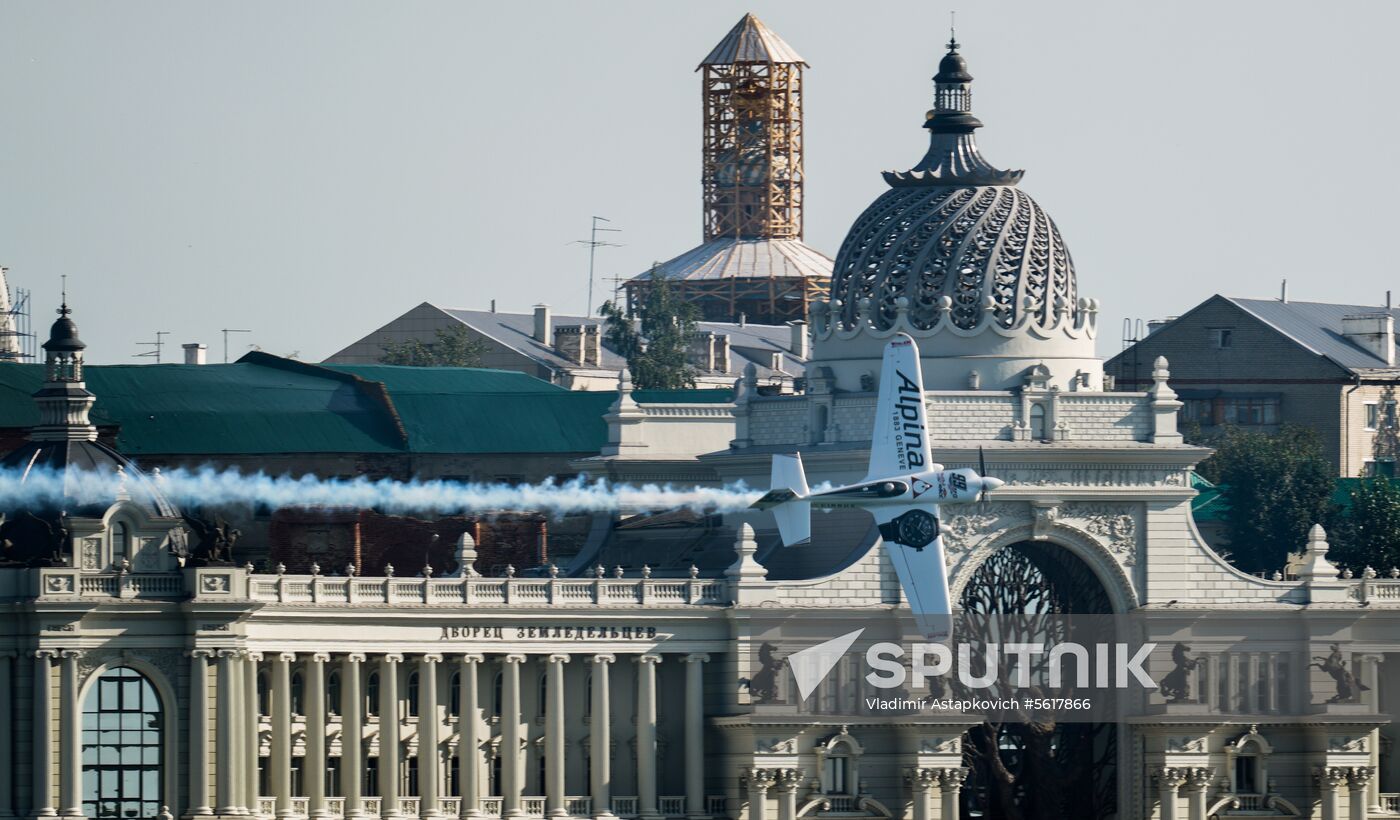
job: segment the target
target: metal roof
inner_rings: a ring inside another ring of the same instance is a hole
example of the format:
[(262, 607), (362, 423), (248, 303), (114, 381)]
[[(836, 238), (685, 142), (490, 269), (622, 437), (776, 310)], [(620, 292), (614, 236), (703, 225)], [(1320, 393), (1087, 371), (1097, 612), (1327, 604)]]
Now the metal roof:
[(752, 13), (747, 13), (725, 36), (705, 58), (697, 69), (707, 65), (730, 65), (738, 63), (790, 63), (808, 65), (800, 55)]
[[(88, 387), (97, 397), (92, 416), (96, 425), (118, 428), (117, 449), (128, 455), (303, 453), (597, 453), (606, 441), (606, 426), (601, 417), (615, 399), (615, 393), (570, 391), (517, 372), (462, 368), (421, 368), (378, 365), (314, 365), (254, 352), (233, 364), (187, 365), (90, 365), (85, 370)], [(41, 386), (42, 365), (0, 363), (0, 428), (28, 428), (39, 422), (31, 394)], [(658, 394), (656, 400), (669, 400), (669, 394)]]
[(1380, 358), (1345, 338), (1342, 333), (1342, 321), (1344, 317), (1362, 314), (1376, 314), (1389, 312), (1400, 325), (1400, 310), (1370, 305), (1354, 305), (1291, 301), (1284, 302), (1274, 299), (1251, 299), (1221, 296), (1226, 300), (1252, 315), (1303, 347), (1334, 362), (1340, 366), (1353, 371), (1370, 370), (1395, 370)]
[[(760, 379), (771, 377), (776, 372), (770, 368), (773, 353), (783, 352), (788, 375), (801, 376), (806, 361), (795, 358), (789, 349), (790, 329), (786, 326), (708, 322), (697, 322), (697, 330), (729, 335), (731, 355), (729, 374), (738, 377), (749, 362), (755, 364)], [(563, 370), (579, 369), (580, 365), (561, 355), (549, 344), (540, 342), (533, 337), (534, 315), (448, 308), (438, 309), (470, 327), (492, 341), (551, 367)], [(551, 319), (553, 327), (592, 325), (603, 326), (606, 321), (598, 317), (583, 317), (554, 314)], [(600, 369), (619, 371), (625, 366), (625, 359), (609, 348), (604, 337)]]
[[(747, 239), (719, 238), (707, 242), (659, 265), (657, 270), (665, 279), (697, 281), (697, 280), (795, 278), (831, 278), (834, 260), (795, 239)], [(633, 280), (645, 280), (653, 277), (649, 270), (636, 276)]]

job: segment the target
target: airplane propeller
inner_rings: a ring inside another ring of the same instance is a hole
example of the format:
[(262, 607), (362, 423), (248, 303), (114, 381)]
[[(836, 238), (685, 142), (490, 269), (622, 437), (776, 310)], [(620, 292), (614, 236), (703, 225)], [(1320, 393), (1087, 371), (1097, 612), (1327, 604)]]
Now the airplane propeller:
[[(979, 446), (979, 476), (985, 479), (987, 476), (987, 472), (984, 447)], [(987, 485), (984, 481), (979, 492), (978, 503), (985, 502), (988, 489)]]

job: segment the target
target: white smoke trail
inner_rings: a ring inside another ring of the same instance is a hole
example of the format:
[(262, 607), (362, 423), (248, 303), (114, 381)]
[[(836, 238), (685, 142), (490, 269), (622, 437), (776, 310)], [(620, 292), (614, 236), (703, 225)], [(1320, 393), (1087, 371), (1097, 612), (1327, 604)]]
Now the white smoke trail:
[[(649, 484), (638, 486), (578, 478), (559, 483), (552, 479), (540, 483), (519, 485), (435, 480), (409, 481), (276, 476), (207, 467), (195, 469), (176, 468), (149, 478), (167, 499), (178, 506), (260, 505), (275, 508), (373, 508), (389, 513), (463, 514), (530, 511), (556, 515), (584, 512), (650, 512), (682, 508), (701, 513), (721, 513), (741, 511), (760, 496), (741, 483), (715, 488)], [(122, 491), (139, 498), (147, 490), (147, 482), (112, 471), (0, 470), (0, 510), (111, 504)]]

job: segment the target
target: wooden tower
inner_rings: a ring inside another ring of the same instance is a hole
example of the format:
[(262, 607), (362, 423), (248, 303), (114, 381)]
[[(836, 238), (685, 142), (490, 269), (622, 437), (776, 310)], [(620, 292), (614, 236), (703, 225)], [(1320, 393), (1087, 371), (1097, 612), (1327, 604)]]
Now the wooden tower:
[(831, 259), (803, 244), (802, 78), (807, 62), (753, 14), (746, 14), (700, 64), (703, 109), (702, 174), (703, 244), (625, 283), (629, 309), (635, 313), (655, 275), (667, 278), (684, 300), (696, 305), (705, 320), (773, 324), (806, 319), (809, 304), (824, 297), (830, 280)]
[(703, 111), (702, 173), (705, 240), (726, 237), (751, 239), (772, 238), (802, 238), (803, 165), (802, 160), (802, 72), (807, 63), (751, 13), (746, 15), (701, 63)]

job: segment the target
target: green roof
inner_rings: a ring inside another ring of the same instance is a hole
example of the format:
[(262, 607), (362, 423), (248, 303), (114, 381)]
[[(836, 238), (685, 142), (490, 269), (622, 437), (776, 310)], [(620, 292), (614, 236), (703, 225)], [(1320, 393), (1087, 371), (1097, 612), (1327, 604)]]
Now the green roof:
[[(92, 419), (100, 426), (117, 428), (117, 448), (127, 454), (393, 453), (597, 453), (607, 440), (602, 416), (615, 399), (616, 393), (570, 391), (518, 372), (482, 369), (308, 364), (254, 352), (233, 364), (88, 366), (85, 372), (88, 387), (97, 397)], [(32, 395), (42, 383), (41, 365), (0, 363), (0, 428), (25, 428), (39, 423)]]

